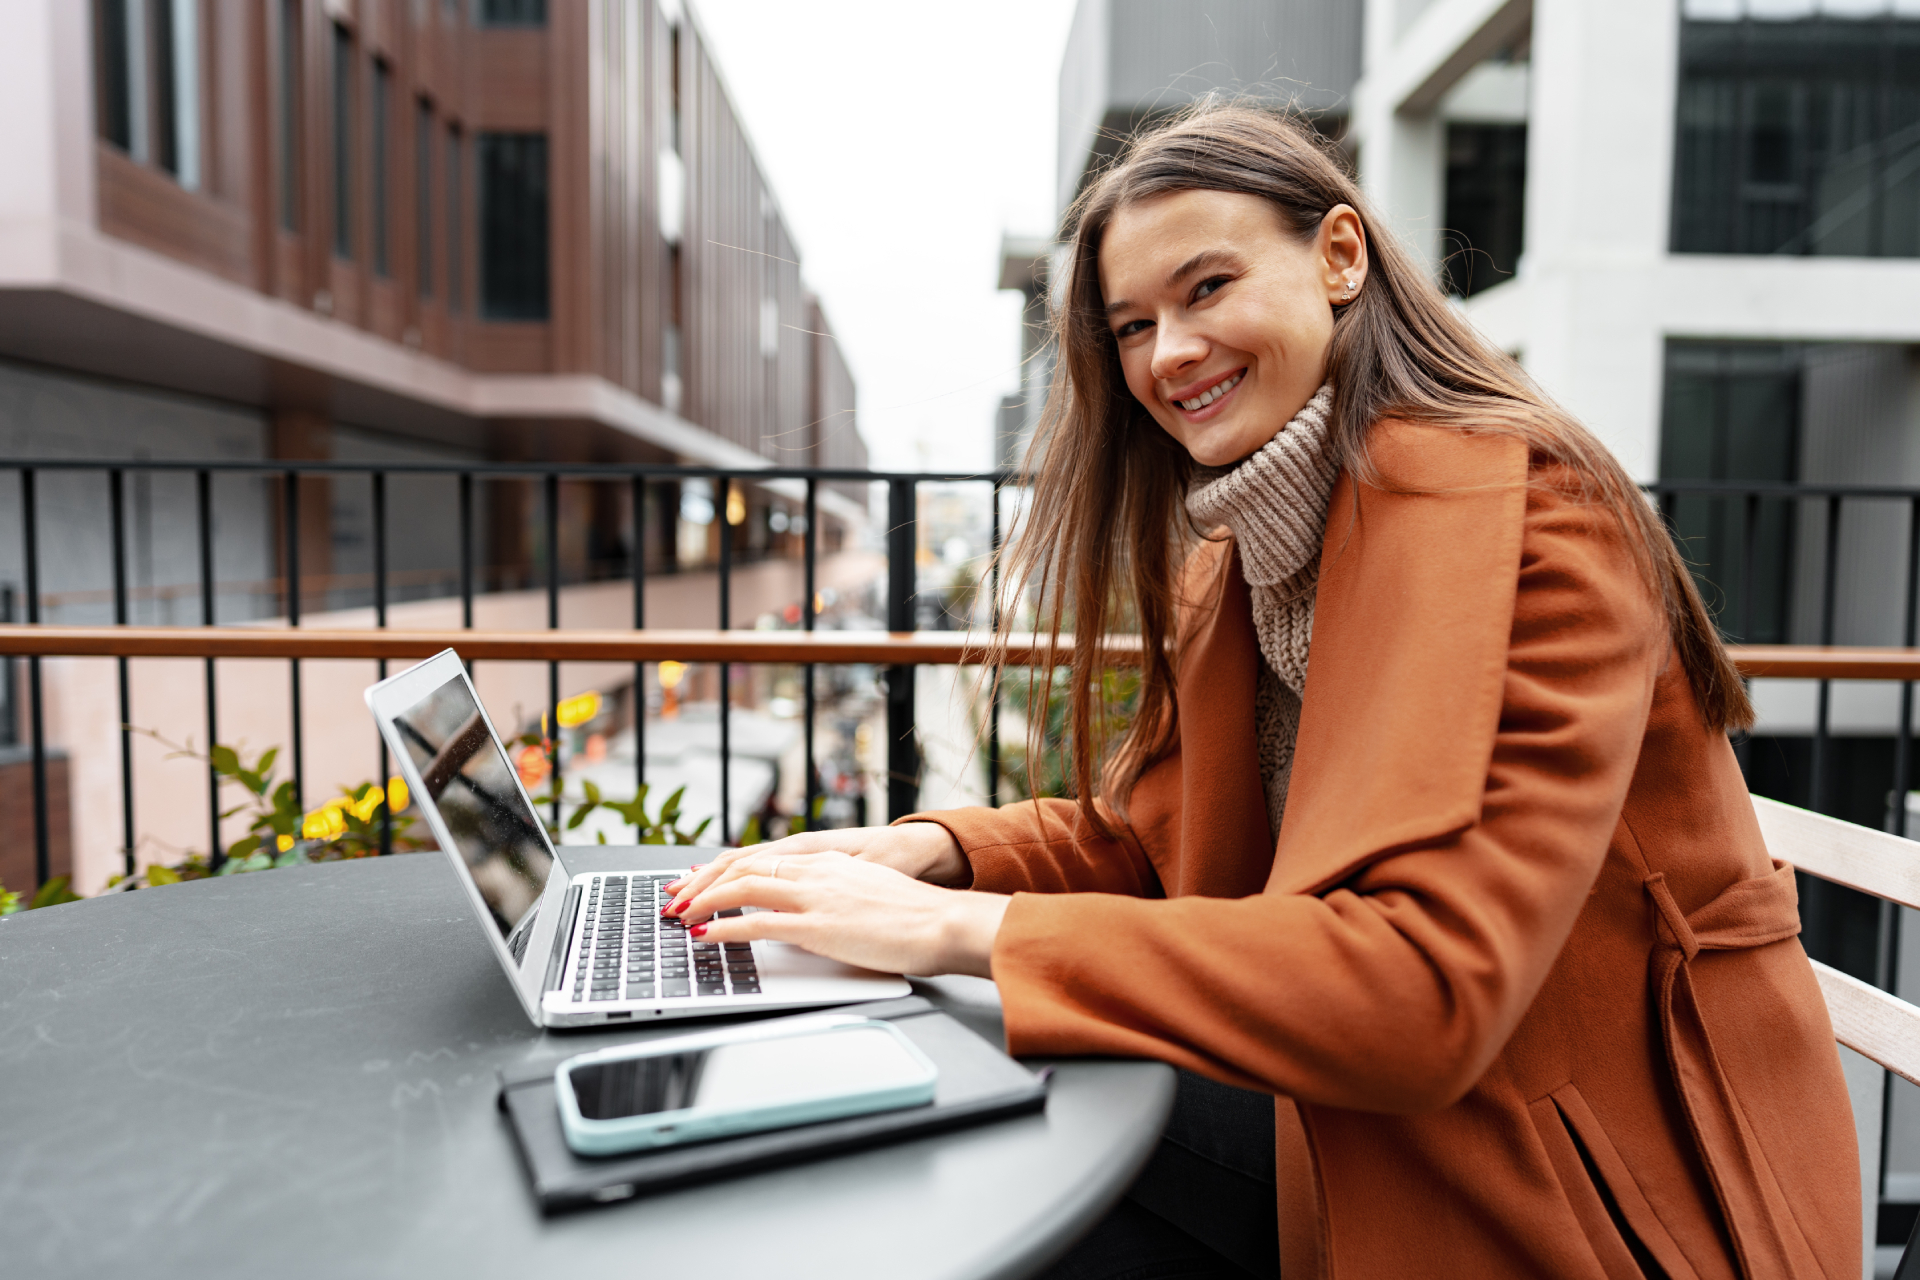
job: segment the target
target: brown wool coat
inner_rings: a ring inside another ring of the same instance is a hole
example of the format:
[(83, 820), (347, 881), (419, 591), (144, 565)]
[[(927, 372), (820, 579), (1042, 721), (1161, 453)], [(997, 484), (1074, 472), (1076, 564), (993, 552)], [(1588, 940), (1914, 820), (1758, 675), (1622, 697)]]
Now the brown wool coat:
[(1245, 585), (1229, 543), (1203, 548), (1190, 568), (1176, 746), (1139, 781), (1117, 839), (1100, 839), (1064, 801), (932, 814), (965, 848), (978, 889), (1015, 894), (991, 956), (1012, 1053), (1150, 1056), (1275, 1096), (1283, 1276), (1639, 1277), (1635, 1243), (1675, 1280), (1860, 1275), (1859, 1176), (1852, 1118), (1825, 1006), (1801, 946), (1791, 870), (1769, 859), (1728, 741), (1707, 727), (1653, 602), (1607, 514), (1542, 484), (1517, 439), (1384, 422), (1373, 435), (1387, 487), (1337, 484), (1328, 521), (1296, 761), (1278, 847), (1269, 842), (1255, 752), (1256, 639)]

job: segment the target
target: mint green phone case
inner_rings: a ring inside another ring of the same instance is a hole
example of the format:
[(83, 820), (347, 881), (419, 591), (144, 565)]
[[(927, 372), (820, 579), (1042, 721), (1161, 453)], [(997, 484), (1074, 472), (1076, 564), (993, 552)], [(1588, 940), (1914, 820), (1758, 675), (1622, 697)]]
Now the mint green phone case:
[[(829, 1014), (741, 1026), (660, 1039), (583, 1054), (562, 1062), (555, 1072), (555, 1092), (567, 1146), (579, 1155), (602, 1156), (672, 1146), (928, 1104), (933, 1101), (939, 1071), (920, 1049), (891, 1022), (850, 1015)], [(584, 1116), (571, 1077), (580, 1068), (750, 1044), (777, 1052), (783, 1040), (846, 1035), (886, 1037), (886, 1051), (900, 1051), (913, 1067), (881, 1088), (856, 1082), (831, 1082), (751, 1105), (733, 1107), (698, 1105), (605, 1119)]]

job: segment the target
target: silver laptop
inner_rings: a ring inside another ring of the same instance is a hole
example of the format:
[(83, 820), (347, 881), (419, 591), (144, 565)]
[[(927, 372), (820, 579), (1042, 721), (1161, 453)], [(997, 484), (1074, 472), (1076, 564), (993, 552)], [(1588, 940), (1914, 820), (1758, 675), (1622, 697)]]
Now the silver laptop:
[(905, 979), (846, 966), (775, 941), (723, 945), (692, 939), (681, 922), (660, 916), (665, 885), (686, 872), (646, 868), (661, 850), (594, 846), (594, 862), (630, 857), (632, 870), (569, 873), (540, 822), (455, 650), (450, 649), (368, 688), (365, 697), (401, 773), (442, 850), (446, 851), (500, 964), (533, 1021), (544, 1026), (578, 1026), (850, 1003), (910, 994)]

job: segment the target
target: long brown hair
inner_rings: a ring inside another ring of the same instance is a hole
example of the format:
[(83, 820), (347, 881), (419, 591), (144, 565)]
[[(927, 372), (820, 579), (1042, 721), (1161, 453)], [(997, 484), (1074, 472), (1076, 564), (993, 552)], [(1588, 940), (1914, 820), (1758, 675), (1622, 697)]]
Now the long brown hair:
[[(1289, 234), (1311, 243), (1326, 213), (1344, 203), (1359, 212), (1370, 263), (1361, 293), (1336, 309), (1328, 363), (1335, 394), (1329, 438), (1341, 464), (1361, 482), (1379, 482), (1367, 450), (1370, 426), (1386, 416), (1523, 436), (1537, 462), (1560, 463), (1587, 499), (1605, 507), (1618, 520), (1651, 592), (1662, 602), (1676, 650), (1710, 725), (1717, 730), (1747, 727), (1753, 714), (1746, 692), (1679, 553), (1645, 497), (1603, 444), (1538, 390), (1511, 358), (1489, 346), (1440, 294), (1426, 271), (1394, 240), (1318, 134), (1290, 118), (1252, 107), (1204, 102), (1135, 140), (1074, 205), (1063, 292), (1051, 318), (1059, 366), (1027, 463), (1032, 502), (1007, 555), (1007, 581), (1017, 594), (1033, 588), (1042, 631), (1057, 640), (1069, 617), (1074, 635), (1067, 742), (1041, 742), (1045, 716), (1031, 716), (1030, 763), (1044, 750), (1065, 748), (1079, 808), (1098, 830), (1108, 827), (1093, 803), (1104, 757), (1103, 797), (1121, 814), (1133, 784), (1170, 741), (1175, 721), (1175, 653), (1170, 652), (1180, 564), (1198, 536), (1184, 510), (1192, 460), (1128, 391), (1101, 297), (1097, 263), (1103, 235), (1118, 209), (1179, 190), (1212, 190), (1257, 196), (1274, 206)], [(1108, 636), (1131, 620), (1144, 648), (1137, 708), (1108, 756), (1112, 715), (1100, 681)], [(1014, 618), (1007, 610), (998, 640), (1003, 645)], [(1050, 691), (1051, 668), (1036, 683)]]

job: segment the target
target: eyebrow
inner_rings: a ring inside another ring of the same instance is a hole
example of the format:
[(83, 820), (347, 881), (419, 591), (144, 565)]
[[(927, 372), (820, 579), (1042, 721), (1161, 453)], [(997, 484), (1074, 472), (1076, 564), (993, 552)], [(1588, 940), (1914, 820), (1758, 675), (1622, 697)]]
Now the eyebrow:
[[(1165, 279), (1165, 286), (1170, 288), (1201, 269), (1235, 261), (1235, 256), (1230, 250), (1215, 248), (1196, 253), (1172, 270)], [(1110, 316), (1133, 305), (1130, 301), (1122, 300), (1107, 304), (1104, 312)]]

